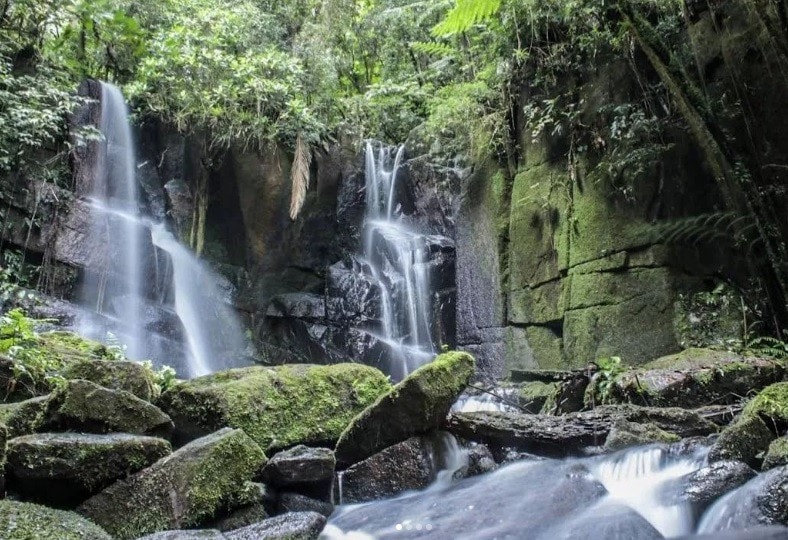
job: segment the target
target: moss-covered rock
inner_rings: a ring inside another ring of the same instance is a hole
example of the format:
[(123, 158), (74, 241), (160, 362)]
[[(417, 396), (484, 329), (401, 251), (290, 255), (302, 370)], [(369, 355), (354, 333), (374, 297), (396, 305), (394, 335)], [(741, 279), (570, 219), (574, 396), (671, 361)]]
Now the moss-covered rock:
[(748, 403), (742, 414), (751, 416), (756, 415), (760, 417), (778, 433), (788, 427), (788, 382), (782, 382), (765, 387), (755, 398)]
[(443, 424), (451, 406), (469, 382), (474, 373), (475, 362), (471, 355), (461, 352), (451, 352), (440, 355), (432, 362), (418, 369), (394, 387), (357, 416), (342, 434), (337, 444), (335, 452), (338, 463), (349, 465), (364, 459), (389, 446), (437, 428)]
[(114, 481), (141, 470), (169, 454), (172, 450), (169, 442), (157, 438), (125, 434), (98, 435), (75, 433), (46, 433), (19, 437), (9, 441), (7, 469), (9, 488), (27, 499), (56, 506), (74, 507), (87, 497), (106, 487)]
[(555, 407), (555, 395), (559, 388), (558, 383), (553, 382), (533, 381), (521, 384), (518, 394), (519, 403), (522, 408), (527, 411), (536, 414), (542, 412), (549, 413), (549, 411), (543, 409), (548, 402)]
[(157, 403), (173, 418), (177, 427), (176, 440), (187, 441), (227, 426), (244, 429), (267, 452), (300, 444), (317, 445), (336, 441), (351, 419), (391, 387), (387, 377), (375, 368), (359, 364), (337, 364), (324, 366), (306, 365), (285, 365), (271, 368), (259, 366), (229, 370), (179, 383), (163, 394)]
[(613, 451), (623, 449), (632, 446), (642, 445), (652, 443), (674, 443), (680, 440), (679, 436), (664, 430), (653, 424), (640, 424), (620, 419), (615, 422), (607, 437), (604, 447), (606, 451)]
[(118, 481), (83, 503), (77, 510), (102, 526), (115, 537), (124, 540), (167, 529), (197, 527), (214, 517), (219, 509), (225, 506), (228, 501), (238, 498), (246, 483), (264, 465), (266, 458), (260, 447), (242, 431), (228, 428), (194, 441), (131, 477)]
[(113, 539), (100, 527), (77, 514), (67, 511), (57, 510), (34, 504), (5, 500), (0, 502), (0, 537), (6, 540), (111, 540)]
[(788, 465), (788, 436), (783, 436), (771, 442), (763, 461), (762, 470), (767, 470), (784, 465)]
[(106, 388), (118, 390), (125, 390), (146, 401), (150, 401), (157, 397), (158, 388), (154, 381), (152, 371), (141, 364), (134, 362), (84, 359), (68, 365), (64, 368), (62, 375), (67, 379), (81, 379), (90, 381)]
[(122, 432), (136, 434), (151, 434), (168, 438), (173, 428), (172, 420), (157, 407), (123, 390), (111, 390), (86, 380), (78, 380), (67, 381), (64, 386), (53, 393), (48, 401), (44, 417), (43, 428), (54, 430), (70, 429), (96, 433)]
[(766, 451), (775, 435), (764, 422), (761, 418), (755, 415), (742, 415), (739, 420), (726, 428), (715, 442), (709, 452), (709, 461), (732, 460), (741, 461), (755, 468), (757, 467), (759, 454)]
[(587, 396), (593, 396), (596, 403), (632, 403), (666, 407), (666, 406), (695, 407), (710, 403), (722, 403), (735, 401), (752, 390), (762, 388), (782, 379), (785, 369), (782, 363), (776, 359), (740, 355), (732, 352), (707, 349), (689, 349), (680, 353), (659, 358), (640, 367), (615, 375), (614, 382), (603, 389), (599, 386), (607, 378), (595, 377), (587, 391)]
[(25, 401), (0, 404), (0, 424), (5, 425), (8, 429), (9, 438), (16, 437), (33, 433), (37, 430), (43, 421), (43, 417), (49, 397), (50, 396), (40, 396)]

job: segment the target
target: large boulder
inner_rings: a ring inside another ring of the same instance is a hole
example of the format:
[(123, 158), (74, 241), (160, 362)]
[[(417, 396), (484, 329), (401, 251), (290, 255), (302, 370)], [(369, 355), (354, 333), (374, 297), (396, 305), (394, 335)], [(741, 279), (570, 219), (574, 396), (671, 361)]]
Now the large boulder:
[(194, 441), (131, 477), (117, 482), (86, 501), (78, 508), (79, 512), (102, 526), (114, 536), (122, 540), (135, 538), (161, 530), (194, 527), (214, 517), (218, 510), (232, 500), (239, 498), (246, 482), (264, 465), (266, 458), (260, 447), (242, 431), (228, 428)]
[(405, 440), (415, 435), (423, 434), (439, 427), (444, 423), (451, 406), (469, 382), (474, 374), (474, 360), (471, 355), (461, 352), (453, 352), (440, 355), (432, 362), (416, 370), (356, 417), (342, 434), (337, 444), (335, 451), (338, 463), (348, 465), (358, 462), (389, 446)]
[(0, 404), (0, 423), (6, 426), (8, 430), (8, 436), (11, 438), (34, 433), (42, 423), (49, 396), (41, 396), (18, 402)]
[(735, 460), (744, 462), (753, 467), (757, 467), (758, 455), (765, 451), (775, 436), (760, 417), (749, 415), (743, 415), (736, 422), (724, 429), (709, 451), (708, 459), (712, 462), (722, 460)]
[(0, 537), (7, 540), (112, 540), (111, 536), (106, 533), (102, 528), (75, 513), (53, 509), (30, 503), (2, 500), (0, 504)]
[(158, 388), (154, 381), (152, 371), (139, 363), (127, 361), (115, 361), (88, 359), (67, 365), (63, 371), (63, 376), (67, 379), (81, 379), (90, 381), (106, 388), (117, 390), (125, 390), (146, 401), (151, 401), (157, 396)]
[(270, 451), (289, 447), (299, 443), (316, 445), (335, 442), (352, 418), (390, 388), (387, 377), (372, 367), (356, 364), (339, 364), (325, 366), (303, 365), (287, 365), (270, 368), (261, 366), (234, 369), (182, 382), (163, 394), (157, 403), (173, 418), (177, 427), (176, 440), (187, 441), (227, 426), (244, 429), (264, 450)]
[(392, 497), (405, 491), (422, 489), (428, 486), (435, 478), (435, 467), (431, 458), (432, 446), (423, 437), (414, 437), (394, 445), (350, 467), (341, 473), (340, 486), (341, 504), (360, 503)]
[(691, 502), (697, 509), (702, 510), (714, 501), (744, 484), (756, 476), (756, 472), (743, 462), (727, 460), (715, 462), (692, 473), (682, 479), (682, 487), (677, 495), (678, 502)]
[(326, 523), (325, 517), (315, 512), (297, 512), (286, 514), (265, 520), (259, 523), (225, 533), (225, 539), (230, 540), (317, 540)]
[(278, 453), (269, 460), (261, 473), (261, 477), (264, 482), (278, 487), (283, 487), (330, 482), (333, 478), (336, 461), (332, 450), (324, 448), (312, 448), (302, 445)]
[(169, 454), (172, 450), (169, 442), (157, 438), (126, 434), (99, 435), (75, 433), (46, 433), (19, 437), (9, 441), (7, 470), (11, 488), (29, 499), (58, 506), (75, 506), (84, 499), (106, 487), (114, 481), (141, 470)]
[(173, 427), (172, 420), (157, 407), (124, 390), (114, 390), (102, 387), (90, 381), (78, 380), (67, 381), (66, 385), (54, 392), (48, 401), (43, 424), (43, 429), (58, 430), (69, 429), (97, 433), (122, 432), (136, 434), (146, 434), (167, 437), (171, 434)]

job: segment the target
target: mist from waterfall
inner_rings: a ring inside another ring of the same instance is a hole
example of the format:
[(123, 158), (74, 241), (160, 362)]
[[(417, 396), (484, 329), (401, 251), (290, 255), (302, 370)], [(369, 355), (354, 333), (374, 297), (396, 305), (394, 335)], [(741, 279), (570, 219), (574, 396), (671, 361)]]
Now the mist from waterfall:
[[(157, 222), (142, 213), (143, 203), (136, 174), (136, 155), (127, 107), (121, 91), (111, 84), (101, 82), (101, 119), (99, 123), (102, 139), (99, 144), (91, 190), (87, 201), (90, 223), (88, 238), (93, 254), (81, 280), (78, 298), (85, 312), (77, 324), (81, 333), (98, 340), (114, 339), (124, 346), (128, 357), (134, 359), (151, 359), (156, 365), (175, 364), (181, 376), (194, 377), (237, 365), (246, 345), (240, 323), (217, 284), (220, 280), (167, 230), (166, 224)], [(183, 361), (177, 361), (173, 343), (180, 347)]]

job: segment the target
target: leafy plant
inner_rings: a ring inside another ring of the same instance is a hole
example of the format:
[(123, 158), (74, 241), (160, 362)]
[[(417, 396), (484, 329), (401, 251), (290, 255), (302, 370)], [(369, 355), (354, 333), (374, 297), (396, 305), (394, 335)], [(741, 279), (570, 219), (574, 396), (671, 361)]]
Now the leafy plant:
[(589, 385), (590, 397), (593, 405), (607, 402), (611, 397), (619, 376), (625, 372), (626, 368), (623, 364), (621, 358), (617, 356), (600, 358), (595, 362), (597, 370), (593, 377), (592, 385)]

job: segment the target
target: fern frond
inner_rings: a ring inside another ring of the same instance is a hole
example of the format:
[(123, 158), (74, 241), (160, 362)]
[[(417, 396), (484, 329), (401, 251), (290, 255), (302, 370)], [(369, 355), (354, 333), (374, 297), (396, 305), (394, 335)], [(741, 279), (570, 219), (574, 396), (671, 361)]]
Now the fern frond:
[(474, 25), (489, 19), (498, 12), (501, 6), (501, 0), (457, 0), (456, 4), (447, 14), (445, 18), (432, 29), (433, 36), (448, 36), (466, 31)]
[(295, 221), (302, 208), (306, 198), (306, 194), (309, 184), (311, 159), (312, 159), (311, 151), (309, 146), (304, 140), (300, 133), (297, 138), (291, 173), (292, 189), (291, 194), (290, 209), (289, 213), (291, 220)]
[(456, 55), (457, 51), (456, 49), (446, 44), (433, 42), (411, 42), (411, 48), (415, 51), (429, 56), (446, 57), (452, 57)]

